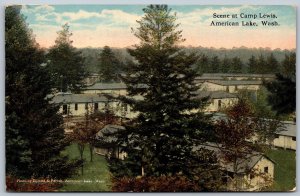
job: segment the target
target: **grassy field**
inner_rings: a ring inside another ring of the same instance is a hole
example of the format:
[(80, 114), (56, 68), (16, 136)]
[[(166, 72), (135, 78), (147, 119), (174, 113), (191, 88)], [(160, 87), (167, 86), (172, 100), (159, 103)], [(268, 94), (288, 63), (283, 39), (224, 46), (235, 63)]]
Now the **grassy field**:
[[(82, 176), (80, 167), (78, 170), (78, 174), (72, 178), (68, 179), (70, 182), (65, 183), (63, 187), (59, 189), (59, 191), (90, 192), (97, 192), (110, 191), (110, 175), (107, 167), (107, 163), (104, 157), (99, 155), (94, 154), (94, 161), (90, 163), (90, 158), (88, 146), (85, 148), (84, 155), (85, 160), (84, 169), (84, 173)], [(295, 151), (279, 149), (274, 150), (270, 150), (267, 154), (270, 158), (276, 162), (275, 169), (275, 181), (272, 187), (268, 187), (270, 188), (266, 191), (288, 191), (292, 189), (296, 186), (295, 180), (296, 176), (296, 155)], [(76, 144), (72, 144), (72, 145), (68, 147), (64, 153), (66, 153), (72, 158), (79, 158), (79, 152)]]
[[(94, 154), (94, 158), (93, 162), (90, 162), (90, 156), (88, 146), (85, 147), (84, 156), (85, 161), (84, 166), (84, 173), (85, 174), (81, 175), (81, 168), (78, 169), (78, 175), (67, 180), (70, 182), (65, 182), (63, 187), (58, 190), (60, 191), (79, 191), (83, 192), (98, 191), (110, 191), (110, 179), (109, 172), (107, 167), (107, 163), (104, 157), (96, 154)], [(79, 158), (80, 157), (78, 147), (77, 149), (77, 144), (72, 144), (72, 145), (68, 147), (64, 153), (67, 153), (70, 157), (71, 158)]]
[(296, 155), (295, 151), (279, 149), (275, 150), (270, 150), (267, 154), (269, 157), (277, 163), (275, 166), (275, 181), (272, 187), (269, 188), (270, 191), (288, 191), (293, 189), (296, 185), (296, 180), (295, 182), (296, 176)]

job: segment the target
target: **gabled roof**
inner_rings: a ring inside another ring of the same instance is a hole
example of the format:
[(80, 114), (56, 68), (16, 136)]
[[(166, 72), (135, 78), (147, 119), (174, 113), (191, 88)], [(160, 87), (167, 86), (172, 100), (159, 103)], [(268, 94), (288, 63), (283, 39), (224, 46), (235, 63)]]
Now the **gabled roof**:
[(261, 85), (262, 83), (262, 81), (252, 80), (210, 80), (206, 81), (206, 82), (215, 84), (224, 86), (239, 85)]
[(62, 104), (64, 103), (68, 104), (69, 103), (87, 103), (102, 102), (106, 102), (109, 100), (104, 96), (96, 94), (58, 94), (54, 96), (51, 102), (52, 103)]

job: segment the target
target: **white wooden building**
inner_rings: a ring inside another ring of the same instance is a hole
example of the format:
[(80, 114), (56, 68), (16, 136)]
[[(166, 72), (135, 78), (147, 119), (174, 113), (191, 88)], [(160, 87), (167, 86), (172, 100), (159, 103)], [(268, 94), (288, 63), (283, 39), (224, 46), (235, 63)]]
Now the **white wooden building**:
[[(226, 175), (224, 177), (224, 182), (228, 191), (236, 191), (234, 190), (243, 191), (258, 191), (264, 188), (269, 186), (273, 183), (274, 175), (274, 167), (276, 163), (271, 159), (265, 155), (261, 153), (255, 152), (250, 153), (252, 154), (245, 155), (245, 158), (241, 160), (238, 160), (239, 164), (235, 172), (233, 162), (225, 161), (222, 157), (222, 153), (219, 146), (213, 143), (206, 143), (208, 144), (197, 146), (192, 150), (197, 150), (202, 148), (215, 152), (213, 153), (217, 156), (219, 165)], [(229, 151), (231, 149), (225, 149)], [(233, 174), (236, 172), (236, 175)]]
[(232, 93), (238, 93), (239, 90), (244, 90), (256, 92), (262, 85), (263, 84), (262, 81), (250, 80), (209, 80), (204, 82), (203, 82), (200, 88), (201, 90), (208, 91), (222, 91)]
[(296, 150), (296, 125), (295, 123), (290, 121), (291, 122), (285, 121), (284, 123), (284, 127), (285, 131), (280, 131), (282, 132), (277, 133), (275, 138), (273, 141), (273, 145), (274, 147), (278, 147), (286, 149)]
[(197, 94), (196, 98), (202, 98), (209, 97), (208, 104), (205, 108), (204, 111), (207, 112), (218, 112), (223, 109), (237, 102), (238, 101), (238, 97), (234, 94), (229, 93), (222, 91), (199, 91), (195, 93)]

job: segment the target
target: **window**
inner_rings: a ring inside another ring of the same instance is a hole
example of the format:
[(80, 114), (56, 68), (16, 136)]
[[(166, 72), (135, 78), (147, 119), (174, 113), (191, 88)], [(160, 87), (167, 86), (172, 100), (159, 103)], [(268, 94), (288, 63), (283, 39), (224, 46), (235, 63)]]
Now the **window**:
[(280, 137), (279, 136), (279, 135), (276, 134), (275, 137), (275, 139)]
[(97, 111), (98, 109), (98, 103), (94, 103), (94, 110)]
[(254, 178), (254, 174), (251, 173), (250, 176), (250, 180)]
[(292, 137), (292, 140), (295, 141), (296, 141), (296, 137)]
[(76, 112), (78, 109), (78, 105), (79, 104), (75, 103), (75, 108)]
[(85, 104), (85, 108), (87, 111), (88, 107), (88, 103)]
[(268, 173), (268, 167), (264, 167), (264, 173)]
[(65, 103), (65, 105), (63, 105), (63, 114), (67, 114), (68, 112), (68, 107)]

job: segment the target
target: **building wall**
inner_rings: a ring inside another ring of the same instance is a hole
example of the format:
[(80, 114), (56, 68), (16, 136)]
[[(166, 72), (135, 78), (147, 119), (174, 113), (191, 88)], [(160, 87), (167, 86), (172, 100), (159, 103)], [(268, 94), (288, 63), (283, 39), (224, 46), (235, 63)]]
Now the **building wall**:
[[(234, 183), (236, 182), (238, 186), (238, 190), (241, 191), (257, 191), (262, 189), (263, 188), (271, 185), (273, 181), (274, 177), (274, 163), (268, 159), (264, 157), (262, 157), (256, 164), (253, 168), (251, 173), (255, 175), (250, 175), (250, 172), (246, 174), (238, 174), (235, 178), (235, 179), (227, 183), (227, 186), (228, 190), (235, 190), (236, 185), (235, 187)], [(266, 166), (268, 169), (267, 174), (264, 170)]]
[(220, 99), (212, 99), (210, 104), (206, 107), (205, 111), (208, 112), (215, 112), (219, 111), (224, 108), (228, 107), (228, 106), (233, 104), (239, 99), (235, 98), (224, 98)]
[(293, 137), (290, 136), (278, 135), (278, 138), (275, 138), (273, 142), (273, 145), (276, 147), (281, 147), (285, 149), (289, 149), (296, 150), (296, 136), (293, 141)]
[(201, 85), (200, 89), (202, 90), (209, 91), (222, 91), (232, 93), (237, 93), (239, 89), (240, 90), (246, 90), (257, 91), (260, 87), (260, 85), (231, 85), (225, 86), (217, 84), (216, 84), (209, 82), (205, 82)]
[(248, 90), (255, 91), (259, 90), (260, 86), (261, 85), (237, 85), (237, 89), (240, 90)]
[(208, 82), (204, 82), (200, 87), (201, 90), (210, 91), (226, 91), (226, 86), (224, 86)]
[[(260, 190), (260, 189), (265, 187), (271, 185), (272, 182), (274, 178), (274, 163), (268, 159), (264, 157), (262, 157), (258, 163), (254, 166), (253, 171), (259, 174), (264, 174), (264, 177), (263, 177), (259, 175), (251, 179), (249, 174), (247, 177), (251, 186), (250, 190)], [(266, 174), (265, 169), (266, 168), (268, 168), (268, 172)]]
[(117, 149), (100, 148), (96, 148), (95, 146), (94, 151), (95, 153), (100, 155), (107, 156), (112, 156), (112, 153), (114, 153), (114, 157), (118, 158), (122, 160), (126, 159), (124, 158), (127, 157), (127, 153), (123, 152), (120, 152), (120, 149), (115, 148)]
[[(59, 112), (63, 114), (64, 115), (79, 116), (83, 116), (85, 115), (87, 110), (86, 107), (91, 111), (92, 109), (94, 112), (95, 104), (95, 103), (77, 103), (77, 111), (75, 107), (76, 104), (74, 103), (68, 103), (68, 104), (62, 104), (59, 110)], [(107, 104), (104, 102), (95, 102), (98, 103), (98, 109), (95, 111), (106, 111), (107, 106), (108, 108), (115, 107), (115, 102), (108, 102)], [(64, 113), (64, 109), (65, 105), (67, 106), (67, 113), (68, 114)], [(87, 104), (87, 106), (85, 105)]]
[[(112, 111), (115, 115), (120, 117), (127, 118), (131, 119), (137, 117), (138, 113), (137, 112), (133, 112), (130, 106), (126, 104), (122, 104), (121, 102), (114, 101), (112, 102), (98, 102), (98, 110), (95, 111), (105, 112), (107, 109)], [(60, 106), (59, 112), (65, 116), (67, 115), (76, 116), (84, 116), (86, 113), (86, 103), (77, 103), (77, 109), (76, 111), (75, 104), (76, 103), (67, 103), (69, 104), (64, 104)], [(95, 103), (88, 103), (87, 106), (90, 111), (94, 111), (95, 105)], [(66, 105), (67, 109), (67, 113), (64, 113), (64, 105)]]

